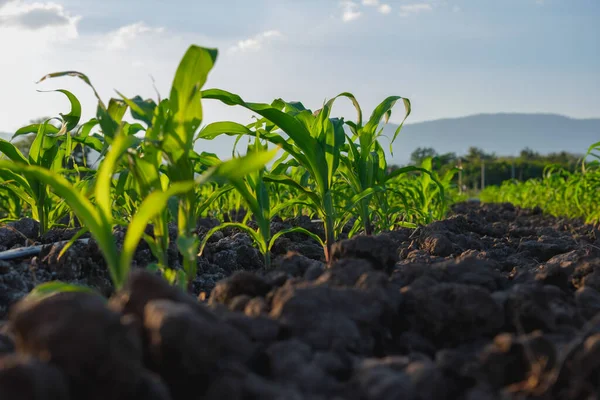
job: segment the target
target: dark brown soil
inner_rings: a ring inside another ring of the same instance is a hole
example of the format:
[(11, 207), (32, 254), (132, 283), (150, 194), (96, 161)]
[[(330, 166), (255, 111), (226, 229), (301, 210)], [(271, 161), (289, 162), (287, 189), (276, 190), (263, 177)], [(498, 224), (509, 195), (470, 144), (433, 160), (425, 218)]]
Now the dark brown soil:
[[(133, 271), (126, 287), (115, 294), (95, 242), (76, 245), (58, 260), (58, 248), (49, 246), (35, 258), (0, 263), (0, 319), (6, 319), (0, 330), (0, 399), (187, 399), (415, 399), (592, 399), (600, 397), (600, 232), (598, 227), (542, 215), (541, 210), (521, 210), (509, 205), (484, 205), (464, 203), (455, 205), (449, 218), (415, 230), (402, 229), (372, 237), (361, 236), (335, 244), (330, 267), (323, 264), (321, 247), (301, 234), (281, 238), (274, 247), (275, 269), (264, 272), (261, 257), (245, 234), (230, 229), (216, 235), (198, 264), (199, 274), (193, 285), (194, 295), (185, 294), (142, 268), (153, 260), (147, 245), (139, 245)], [(38, 239), (35, 223), (25, 220), (0, 230), (0, 250), (38, 242), (49, 243), (69, 237), (73, 232), (57, 231)], [(38, 283), (56, 279), (94, 286), (110, 300), (93, 294), (63, 293), (40, 300), (18, 301)], [(321, 228), (306, 218), (273, 222), (273, 232), (295, 225), (322, 234)], [(200, 236), (219, 222), (199, 220)], [(172, 251), (173, 266), (178, 267), (177, 250)], [(122, 230), (114, 233), (118, 244), (122, 239)]]

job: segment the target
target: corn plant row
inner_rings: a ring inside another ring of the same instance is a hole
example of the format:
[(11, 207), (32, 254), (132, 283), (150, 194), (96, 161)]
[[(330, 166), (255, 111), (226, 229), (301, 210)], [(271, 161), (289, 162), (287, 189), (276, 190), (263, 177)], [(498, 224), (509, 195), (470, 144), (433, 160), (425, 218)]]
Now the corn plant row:
[[(270, 251), (277, 238), (292, 232), (303, 234), (321, 243), (327, 261), (333, 244), (343, 232), (368, 235), (400, 227), (414, 227), (444, 217), (448, 206), (448, 194), (455, 169), (441, 178), (431, 169), (431, 161), (390, 171), (380, 139), (397, 101), (405, 107), (402, 122), (389, 140), (391, 148), (411, 110), (410, 100), (399, 96), (386, 97), (366, 119), (357, 100), (351, 93), (340, 93), (314, 112), (300, 103), (277, 99), (269, 103), (248, 102), (237, 95), (220, 89), (202, 89), (217, 59), (217, 50), (191, 45), (178, 66), (168, 98), (155, 100), (119, 93), (106, 104), (100, 97), (88, 77), (76, 70), (47, 74), (41, 81), (68, 76), (81, 79), (97, 97), (96, 117), (88, 121), (81, 121), (81, 105), (77, 97), (67, 90), (57, 90), (70, 101), (71, 112), (17, 130), (12, 139), (28, 134), (36, 135), (26, 158), (11, 141), (0, 140), (0, 204), (5, 220), (15, 220), (27, 215), (39, 221), (42, 234), (55, 227), (77, 222), (82, 228), (73, 240), (88, 232), (98, 243), (116, 289), (124, 285), (139, 241), (145, 240), (157, 261), (149, 267), (159, 270), (173, 283), (188, 288), (196, 276), (197, 262), (212, 235), (219, 229), (234, 227), (249, 234), (263, 255), (266, 269), (271, 265)], [(220, 102), (229, 106), (246, 108), (258, 117), (248, 125), (227, 121), (203, 125), (203, 104), (206, 100)], [(237, 144), (247, 142), (246, 155), (223, 161), (213, 154), (194, 150), (204, 140), (212, 140), (222, 135), (234, 136)], [(270, 230), (273, 217), (294, 217), (306, 214), (323, 224), (325, 234), (321, 237), (301, 227), (294, 227), (274, 233)], [(223, 218), (223, 211), (246, 209), (243, 220), (225, 222), (199, 238), (196, 226), (198, 219), (204, 216)], [(181, 268), (172, 268), (167, 255), (170, 243), (169, 224), (176, 224)], [(351, 121), (332, 115), (334, 102), (351, 101), (356, 111), (356, 119)], [(75, 163), (73, 152), (77, 146), (94, 151), (99, 156), (94, 165)], [(118, 249), (112, 232), (118, 226), (127, 227), (123, 246)]]
[(600, 142), (592, 145), (580, 162), (580, 168), (575, 172), (570, 172), (564, 169), (549, 166), (545, 169), (543, 179), (533, 179), (522, 182), (516, 181), (506, 181), (500, 186), (489, 186), (480, 193), (480, 199), (484, 202), (509, 202), (521, 207), (528, 208), (538, 207), (550, 215), (581, 219), (587, 223), (596, 224), (600, 223)]

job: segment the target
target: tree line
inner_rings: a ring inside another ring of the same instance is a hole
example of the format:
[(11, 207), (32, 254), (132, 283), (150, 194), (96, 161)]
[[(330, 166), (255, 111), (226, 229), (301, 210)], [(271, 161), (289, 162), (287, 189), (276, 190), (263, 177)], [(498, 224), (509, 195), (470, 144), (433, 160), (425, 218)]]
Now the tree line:
[[(410, 165), (420, 165), (425, 158), (433, 157), (433, 168), (442, 174), (449, 169), (455, 167), (460, 167), (462, 172), (456, 175), (454, 180), (456, 184), (462, 183), (464, 189), (481, 189), (482, 183), (486, 186), (493, 185), (499, 185), (504, 181), (512, 179), (523, 181), (533, 178), (539, 178), (543, 176), (544, 171), (547, 167), (552, 166), (570, 171), (574, 171), (578, 166), (582, 155), (562, 151), (543, 155), (529, 148), (522, 149), (518, 156), (499, 156), (494, 153), (488, 153), (478, 147), (470, 147), (465, 155), (459, 156), (453, 152), (439, 154), (435, 149), (428, 147), (419, 147), (411, 153)], [(398, 168), (394, 166), (390, 169)], [(484, 178), (482, 182), (482, 173)]]

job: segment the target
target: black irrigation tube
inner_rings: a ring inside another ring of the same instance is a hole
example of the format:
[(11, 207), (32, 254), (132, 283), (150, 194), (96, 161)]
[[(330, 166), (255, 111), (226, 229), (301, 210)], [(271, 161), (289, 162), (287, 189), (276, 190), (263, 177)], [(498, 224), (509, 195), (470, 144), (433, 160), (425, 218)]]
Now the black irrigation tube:
[[(70, 241), (60, 241), (60, 242), (31, 246), (17, 248), (4, 251), (0, 253), (0, 260), (9, 260), (37, 255), (41, 252), (42, 248), (46, 246), (63, 245), (68, 243)], [(81, 242), (87, 245), (89, 239), (85, 238), (77, 240), (77, 242)]]

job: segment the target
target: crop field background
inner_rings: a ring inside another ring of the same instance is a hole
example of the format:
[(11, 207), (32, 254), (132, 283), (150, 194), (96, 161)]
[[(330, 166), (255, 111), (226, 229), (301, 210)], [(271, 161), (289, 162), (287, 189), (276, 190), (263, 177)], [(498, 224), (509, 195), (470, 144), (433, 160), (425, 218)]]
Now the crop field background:
[(600, 185), (600, 141), (590, 147), (581, 162), (580, 169), (572, 172), (553, 165), (546, 167), (542, 178), (523, 181), (505, 181), (499, 186), (486, 187), (480, 194), (481, 200), (485, 202), (508, 202), (521, 207), (530, 208), (540, 208), (545, 212), (555, 216), (565, 216), (571, 218), (578, 218), (588, 223), (595, 224), (600, 223)]
[[(331, 93), (315, 108), (300, 100), (238, 93), (208, 84), (219, 71), (224, 50), (192, 44), (179, 57), (167, 94), (150, 96), (117, 88), (110, 97), (87, 70), (46, 71), (36, 84), (54, 88), (44, 95), (63, 100), (64, 110), (21, 126), (0, 139), (0, 400), (139, 399), (174, 400), (203, 399), (448, 399), (591, 399), (600, 397), (600, 148), (598, 120), (528, 114), (484, 115), (410, 123), (419, 105), (402, 91), (366, 101), (348, 91)], [(0, 35), (34, 9), (36, 21), (53, 12), (71, 22), (60, 5), (13, 1), (0, 2)], [(584, 133), (572, 144), (584, 148), (556, 150), (550, 137), (518, 140), (522, 130), (557, 132), (567, 126)], [(398, 6), (367, 0), (340, 2), (343, 23), (355, 22), (369, 8), (384, 17)], [(493, 120), (515, 134), (504, 139), (502, 156), (485, 148)], [(283, 34), (273, 29), (228, 49), (228, 55), (259, 48)], [(399, 5), (402, 19), (446, 6), (432, 2)], [(141, 23), (114, 36), (110, 46), (125, 50), (124, 37), (156, 32)], [(217, 108), (231, 111), (231, 120), (209, 115)], [(456, 129), (473, 142), (456, 144)], [(532, 142), (549, 151), (540, 154), (528, 144)], [(543, 129), (526, 125), (549, 120)], [(325, 73), (345, 73), (339, 65)], [(426, 139), (411, 142), (418, 131)], [(380, 78), (365, 77), (366, 86)], [(450, 12), (463, 13), (456, 4)]]

